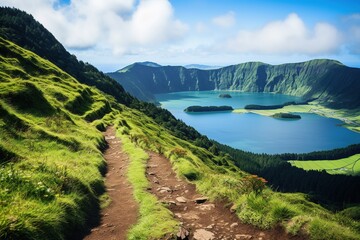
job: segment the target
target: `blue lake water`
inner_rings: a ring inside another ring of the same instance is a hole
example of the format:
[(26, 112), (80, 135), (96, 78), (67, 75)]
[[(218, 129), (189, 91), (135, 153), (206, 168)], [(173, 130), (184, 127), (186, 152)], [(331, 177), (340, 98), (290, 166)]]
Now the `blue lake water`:
[[(272, 105), (279, 104), (290, 101), (301, 101), (301, 98), (286, 95), (261, 93), (247, 93), (220, 91), (203, 91), (201, 92), (181, 92), (156, 95), (157, 100), (177, 118), (182, 120), (189, 125), (193, 127), (203, 134), (221, 143), (243, 150), (259, 153), (302, 153), (321, 150), (327, 150), (347, 146), (351, 144), (360, 143), (360, 134), (339, 126), (342, 122), (340, 120), (322, 117), (318, 115), (310, 113), (301, 113), (302, 120), (281, 120), (250, 113), (242, 114), (227, 112), (197, 113), (186, 113), (182, 110), (191, 105), (208, 106), (218, 106), (227, 105), (236, 108), (242, 108), (248, 104)], [(229, 99), (217, 97), (222, 93), (228, 93), (233, 97)]]

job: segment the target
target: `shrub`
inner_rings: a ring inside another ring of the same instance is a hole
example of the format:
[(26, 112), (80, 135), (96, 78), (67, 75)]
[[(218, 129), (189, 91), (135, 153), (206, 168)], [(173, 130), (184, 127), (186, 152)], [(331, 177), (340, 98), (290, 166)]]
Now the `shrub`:
[(263, 178), (256, 175), (251, 175), (244, 177), (241, 182), (242, 192), (245, 193), (249, 193), (254, 192), (256, 196), (257, 195), (260, 194), (265, 189), (267, 181)]

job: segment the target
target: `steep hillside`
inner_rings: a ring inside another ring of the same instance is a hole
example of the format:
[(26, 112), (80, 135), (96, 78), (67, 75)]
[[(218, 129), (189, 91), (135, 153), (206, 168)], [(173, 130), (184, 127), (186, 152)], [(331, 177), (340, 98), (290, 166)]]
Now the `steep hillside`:
[(51, 63), (24, 49), (0, 37), (0, 164), (0, 239), (59, 239), (70, 238), (74, 232), (78, 231), (95, 218), (98, 207), (98, 195), (104, 191), (102, 175), (105, 169), (105, 163), (102, 157), (101, 152), (105, 145), (101, 134), (91, 122), (103, 116), (111, 111), (114, 100), (105, 96), (95, 88), (83, 85)]
[(57, 41), (53, 35), (30, 15), (20, 10), (6, 7), (0, 7), (0, 36), (13, 42), (25, 48), (50, 61), (75, 78), (80, 82), (91, 86), (95, 86), (102, 91), (112, 95), (119, 101), (125, 104), (129, 104), (132, 100), (125, 92), (123, 88), (112, 79), (107, 76), (91, 65), (77, 60), (76, 56), (72, 55), (64, 49), (61, 43)]
[(348, 67), (336, 61), (330, 60), (313, 60), (307, 62), (278, 65), (271, 65), (258, 62), (252, 62), (210, 70), (188, 69), (176, 66), (152, 67), (138, 64), (134, 64), (120, 71), (107, 74), (122, 84), (127, 91), (138, 98), (149, 101), (154, 101), (154, 94), (181, 91), (227, 90), (235, 90), (247, 92), (272, 92), (300, 96), (306, 98), (319, 98), (319, 101), (331, 107), (346, 108), (355, 108), (360, 106), (360, 95), (356, 93), (360, 92), (360, 69)]

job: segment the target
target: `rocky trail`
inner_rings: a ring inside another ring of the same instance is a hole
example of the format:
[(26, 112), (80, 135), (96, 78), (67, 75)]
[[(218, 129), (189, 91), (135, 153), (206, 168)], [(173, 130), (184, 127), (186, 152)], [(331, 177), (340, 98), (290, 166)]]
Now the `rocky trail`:
[(242, 239), (267, 240), (300, 239), (305, 239), (298, 236), (294, 237), (287, 235), (281, 227), (271, 230), (262, 230), (250, 225), (242, 223), (228, 205), (222, 202), (210, 202), (206, 197), (199, 195), (196, 191), (195, 185), (187, 182), (178, 178), (172, 169), (170, 161), (164, 157), (155, 153), (149, 152), (150, 157), (147, 167), (147, 176), (151, 184), (151, 188), (150, 192), (158, 197), (159, 201), (166, 203), (177, 219), (183, 224), (179, 230), (178, 234), (178, 239), (189, 239), (204, 240), (221, 239), (225, 240)]
[[(146, 173), (150, 183), (149, 192), (158, 197), (159, 201), (166, 203), (179, 221), (181, 225), (177, 234), (177, 239), (212, 240), (223, 239), (221, 240), (240, 239), (267, 240), (304, 239), (299, 236), (292, 237), (288, 235), (279, 227), (272, 230), (262, 230), (247, 224), (241, 223), (229, 205), (223, 202), (211, 202), (206, 197), (199, 194), (196, 191), (195, 185), (178, 178), (172, 168), (170, 161), (163, 156), (149, 151), (149, 160), (147, 164)], [(127, 232), (134, 223), (135, 225), (138, 214), (138, 206), (133, 197), (133, 190), (126, 176), (129, 158), (122, 150), (121, 146), (121, 142), (115, 135), (116, 131), (114, 127), (108, 127), (104, 135), (109, 147), (104, 153), (104, 157), (107, 161), (108, 171), (106, 174), (105, 186), (111, 201), (108, 207), (101, 210), (101, 218), (99, 226), (95, 227), (91, 231), (84, 239), (89, 240), (111, 239), (121, 240), (126, 239)]]
[(107, 128), (106, 132), (104, 133), (105, 139), (108, 144), (108, 148), (104, 153), (104, 157), (107, 163), (108, 170), (106, 174), (105, 186), (111, 201), (109, 205), (101, 211), (101, 220), (100, 225), (92, 229), (90, 234), (83, 239), (88, 240), (104, 240), (102, 239), (111, 240), (121, 240), (126, 239), (127, 232), (132, 225), (136, 223), (138, 212), (138, 207), (136, 202), (133, 197), (133, 191), (131, 186), (127, 179), (126, 175), (129, 158), (121, 149), (121, 143), (119, 139), (115, 137), (116, 129), (112, 126)]

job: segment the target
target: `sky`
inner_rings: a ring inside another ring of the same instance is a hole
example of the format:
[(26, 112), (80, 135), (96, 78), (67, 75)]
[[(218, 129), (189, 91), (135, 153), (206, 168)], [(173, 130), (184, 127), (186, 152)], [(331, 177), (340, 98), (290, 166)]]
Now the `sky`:
[(0, 6), (16, 7), (31, 14), (51, 32), (66, 48), (79, 59), (94, 65), (104, 72), (112, 72), (135, 62), (151, 61), (164, 65), (204, 64), (214, 66), (223, 66), (252, 61), (259, 61), (272, 64), (304, 61), (317, 58), (328, 58), (337, 60), (349, 66), (360, 67), (360, 0), (207, 0), (46, 0), (1, 0)]

